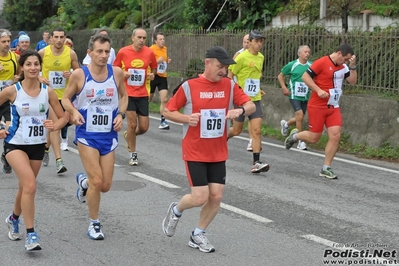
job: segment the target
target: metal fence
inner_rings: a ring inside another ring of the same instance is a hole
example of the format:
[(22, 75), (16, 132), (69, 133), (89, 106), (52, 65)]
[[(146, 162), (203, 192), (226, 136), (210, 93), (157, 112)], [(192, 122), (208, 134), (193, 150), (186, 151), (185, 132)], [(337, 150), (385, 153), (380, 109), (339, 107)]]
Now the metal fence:
[[(265, 40), (262, 52), (265, 57), (265, 66), (263, 73), (262, 81), (277, 86), (277, 76), (284, 65), (297, 57), (297, 50), (299, 46), (305, 44), (310, 46), (312, 52), (311, 61), (331, 53), (342, 43), (347, 43), (352, 46), (357, 57), (358, 84), (354, 86), (347, 86), (346, 89), (355, 89), (359, 88), (364, 90), (386, 92), (399, 94), (399, 73), (399, 41), (399, 31), (389, 30), (381, 32), (370, 32), (352, 31), (345, 34), (336, 34), (320, 28), (301, 28), (293, 27), (281, 29), (272, 29), (264, 31)], [(207, 49), (216, 45), (224, 46), (231, 55), (242, 47), (242, 38), (248, 32), (242, 31), (230, 31), (224, 30), (207, 32), (203, 30), (165, 30), (166, 43), (172, 63), (167, 67), (170, 74), (186, 77), (202, 72), (204, 64), (203, 60)], [(78, 57), (82, 60), (86, 52), (88, 39), (93, 33), (92, 29), (87, 31), (71, 32), (67, 34), (74, 37), (75, 49), (78, 53)], [(113, 42), (113, 46), (116, 51), (123, 46), (131, 44), (131, 30), (117, 30), (109, 32)], [(148, 46), (151, 41), (151, 31), (148, 33)], [(30, 40), (33, 42), (38, 40)]]

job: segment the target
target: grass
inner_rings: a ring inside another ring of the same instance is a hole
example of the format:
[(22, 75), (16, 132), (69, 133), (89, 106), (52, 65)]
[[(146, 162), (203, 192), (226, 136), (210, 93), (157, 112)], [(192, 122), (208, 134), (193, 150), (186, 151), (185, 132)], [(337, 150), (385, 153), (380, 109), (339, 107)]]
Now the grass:
[[(394, 147), (388, 142), (383, 143), (381, 147), (377, 148), (373, 148), (362, 144), (355, 144), (350, 141), (350, 135), (341, 132), (341, 137), (338, 150), (339, 152), (354, 155), (360, 158), (374, 159), (378, 160), (382, 160), (392, 162), (399, 162), (399, 146)], [(262, 136), (278, 140), (284, 142), (286, 137), (282, 136), (279, 127), (278, 129), (262, 124), (261, 131)], [(316, 150), (324, 150), (326, 145), (328, 141), (328, 137), (324, 134), (316, 144), (307, 143), (308, 148)], [(151, 113), (159, 113), (159, 103), (149, 102), (149, 108)], [(247, 121), (244, 125), (244, 130), (247, 130)]]

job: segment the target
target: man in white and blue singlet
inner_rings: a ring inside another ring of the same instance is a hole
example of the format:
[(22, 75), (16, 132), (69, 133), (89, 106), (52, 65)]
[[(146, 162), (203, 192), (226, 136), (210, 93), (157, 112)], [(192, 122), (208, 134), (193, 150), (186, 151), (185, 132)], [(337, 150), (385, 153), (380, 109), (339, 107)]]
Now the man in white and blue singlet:
[(76, 180), (78, 184), (77, 195), (78, 200), (83, 203), (87, 201), (91, 221), (87, 233), (92, 240), (100, 240), (104, 239), (99, 219), (99, 212), (101, 192), (105, 193), (110, 189), (113, 177), (115, 156), (114, 151), (118, 144), (118, 132), (122, 129), (123, 121), (128, 102), (124, 81), (124, 72), (118, 67), (113, 67), (107, 63), (111, 47), (111, 41), (107, 35), (98, 34), (91, 37), (88, 46), (88, 53), (92, 60), (90, 64), (74, 71), (71, 76), (62, 100), (63, 107), (72, 115), (71, 122), (76, 125), (76, 136), (74, 141), (77, 145), (82, 162), (86, 173), (77, 173)]

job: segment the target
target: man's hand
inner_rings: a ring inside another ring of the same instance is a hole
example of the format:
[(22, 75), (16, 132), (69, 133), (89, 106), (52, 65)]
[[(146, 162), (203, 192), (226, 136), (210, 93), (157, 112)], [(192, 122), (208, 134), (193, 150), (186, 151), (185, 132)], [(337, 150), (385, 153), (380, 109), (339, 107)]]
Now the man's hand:
[(194, 127), (198, 125), (199, 120), (201, 116), (201, 114), (199, 113), (195, 113), (191, 114), (191, 115), (189, 119), (189, 126), (194, 126)]

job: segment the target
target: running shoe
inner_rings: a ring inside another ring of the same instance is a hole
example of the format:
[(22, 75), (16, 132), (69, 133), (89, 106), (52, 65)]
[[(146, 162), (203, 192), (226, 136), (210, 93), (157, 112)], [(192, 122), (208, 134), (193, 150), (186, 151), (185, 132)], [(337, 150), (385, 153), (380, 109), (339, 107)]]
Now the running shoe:
[(49, 156), (50, 150), (45, 150), (42, 163), (43, 163), (43, 166), (48, 166), (49, 162)]
[(247, 144), (247, 149), (246, 150), (251, 152), (252, 150), (252, 139), (249, 139), (248, 146)]
[(65, 167), (62, 159), (58, 159), (56, 162), (57, 174), (59, 174), (63, 173), (67, 171), (67, 168)]
[(90, 238), (90, 239), (97, 240), (103, 240), (104, 238), (104, 234), (103, 234), (101, 229), (102, 227), (100, 223), (91, 223), (89, 226), (87, 234)]
[(259, 161), (255, 162), (251, 170), (252, 173), (254, 173), (267, 172), (270, 168), (269, 164), (261, 162), (262, 161)]
[(68, 151), (68, 140), (66, 139), (62, 139), (60, 146), (60, 149), (63, 151)]
[(76, 175), (76, 181), (78, 185), (78, 188), (76, 194), (77, 198), (79, 202), (84, 203), (86, 202), (86, 198), (87, 188), (86, 189), (82, 187), (82, 182), (87, 179), (87, 175), (86, 174), (81, 172)]
[(129, 165), (132, 166), (137, 166), (138, 164), (138, 158), (137, 153), (133, 153), (130, 158), (129, 161)]
[(36, 232), (32, 232), (34, 233), (28, 233), (26, 237), (25, 244), (25, 249), (26, 251), (30, 251), (41, 250), (42, 249), (38, 241), (39, 239), (39, 237)]
[(320, 177), (325, 177), (329, 179), (338, 179), (338, 176), (334, 174), (331, 167), (329, 167), (325, 170), (322, 169), (320, 173), (319, 174)]
[(283, 136), (287, 136), (288, 134), (288, 129), (290, 128), (286, 127), (285, 126), (286, 122), (285, 120), (281, 120), (280, 124), (281, 126), (281, 133)]
[(163, 231), (167, 236), (172, 237), (175, 233), (176, 228), (180, 218), (176, 216), (173, 210), (174, 206), (177, 206), (178, 203), (176, 202), (172, 202), (169, 207), (167, 213), (167, 214), (162, 223)]
[(188, 245), (193, 248), (199, 249), (202, 252), (208, 253), (216, 251), (213, 245), (209, 243), (209, 241), (205, 235), (205, 233), (203, 232), (197, 235), (193, 235), (194, 232), (192, 232), (192, 233), (190, 236), (190, 241), (189, 239)]
[(298, 129), (294, 128), (293, 131), (292, 129), (289, 135), (285, 140), (284, 144), (285, 144), (286, 149), (290, 149), (295, 143), (297, 141), (293, 139), (293, 135), (297, 133), (298, 133)]
[(306, 143), (300, 140), (298, 142), (297, 149), (302, 150), (307, 150), (307, 146)]
[(1, 158), (2, 164), (3, 162), (3, 167), (2, 169), (3, 173), (7, 174), (11, 174), (12, 172), (12, 168), (8, 162), (5, 157), (5, 155), (6, 154), (2, 153)]
[(163, 122), (162, 120), (159, 126), (159, 129), (164, 130), (169, 130), (170, 128), (167, 122), (165, 121), (167, 120), (163, 120)]
[(8, 236), (11, 241), (21, 240), (23, 236), (19, 233), (20, 227), (19, 225), (20, 219), (15, 220), (13, 219), (12, 218), (12, 214), (8, 216), (5, 221), (9, 229)]

